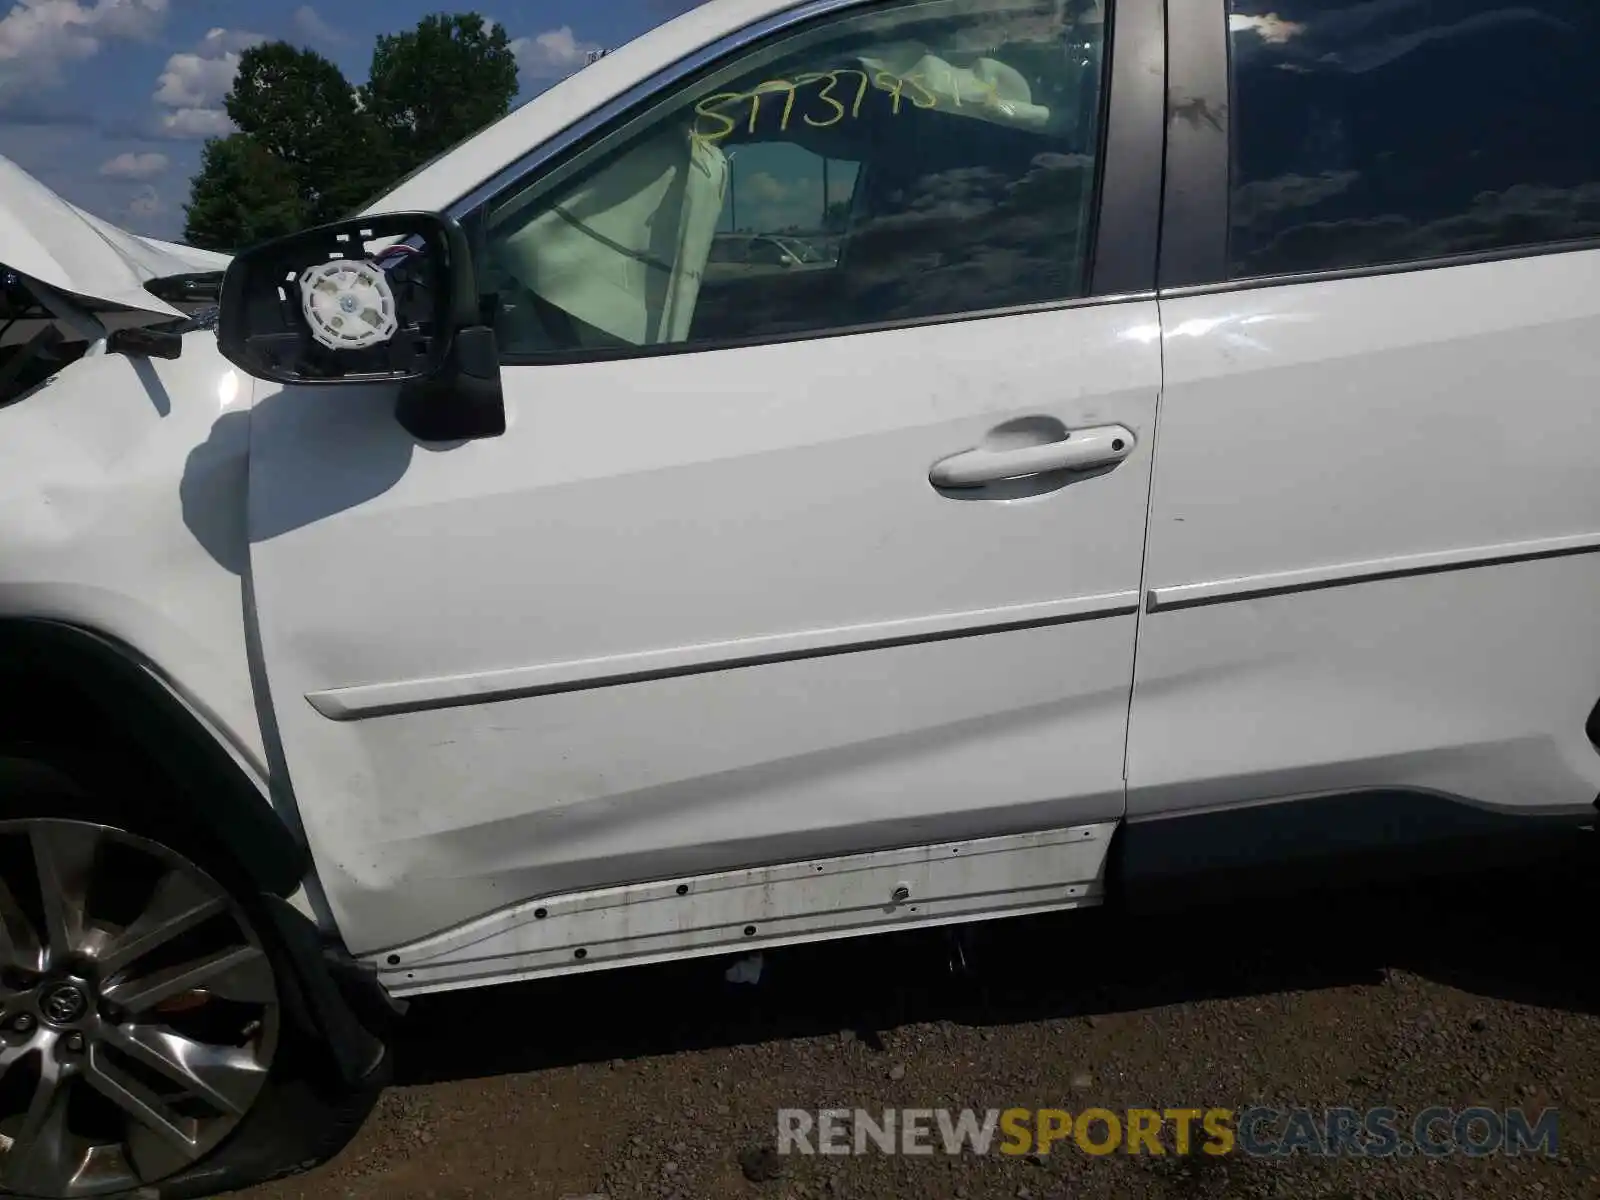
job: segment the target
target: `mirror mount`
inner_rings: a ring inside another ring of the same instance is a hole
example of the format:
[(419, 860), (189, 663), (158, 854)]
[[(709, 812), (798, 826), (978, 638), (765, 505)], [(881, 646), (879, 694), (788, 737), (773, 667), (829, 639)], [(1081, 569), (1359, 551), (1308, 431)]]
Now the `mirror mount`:
[(396, 404), (396, 419), (414, 438), (431, 442), (457, 441), (500, 436), (506, 431), (506, 414), (495, 333), (491, 326), (479, 325), (458, 329), (447, 365), (439, 374), (402, 384)]

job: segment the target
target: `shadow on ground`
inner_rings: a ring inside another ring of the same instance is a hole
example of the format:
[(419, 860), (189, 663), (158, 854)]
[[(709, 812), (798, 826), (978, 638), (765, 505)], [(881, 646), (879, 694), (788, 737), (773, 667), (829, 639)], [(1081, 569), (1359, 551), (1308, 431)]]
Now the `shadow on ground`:
[[(730, 985), (722, 977), (730, 959), (716, 958), (419, 998), (393, 1040), (399, 1085), (429, 1083), (851, 1030), (872, 1046), (881, 1032), (905, 1023), (941, 1020), (980, 1026), (1135, 1010), (1220, 997), (1259, 995), (1379, 982), (1389, 969), (1402, 969), (1478, 996), (1576, 1012), (1600, 1013), (1600, 973), (1593, 964), (1592, 919), (1600, 907), (1600, 880), (1592, 834), (1575, 834), (1513, 864), (1380, 884), (1358, 875), (1332, 887), (1267, 890), (1250, 896), (1176, 895), (1154, 911), (1095, 910), (981, 924), (958, 930), (899, 934), (767, 951), (762, 982), (754, 987)], [(970, 969), (953, 971), (950, 958), (959, 943)]]

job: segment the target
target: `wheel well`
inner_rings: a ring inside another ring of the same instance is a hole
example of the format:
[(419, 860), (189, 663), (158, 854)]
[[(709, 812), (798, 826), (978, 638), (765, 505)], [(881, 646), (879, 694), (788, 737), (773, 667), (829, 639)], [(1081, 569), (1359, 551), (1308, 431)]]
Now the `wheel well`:
[(8, 784), (6, 759), (42, 761), (88, 790), (127, 798), (127, 802), (171, 805), (182, 817), (199, 823), (262, 890), (285, 897), (299, 887), (310, 867), (305, 848), (229, 752), (128, 649), (81, 629), (46, 621), (0, 621), (0, 795)]

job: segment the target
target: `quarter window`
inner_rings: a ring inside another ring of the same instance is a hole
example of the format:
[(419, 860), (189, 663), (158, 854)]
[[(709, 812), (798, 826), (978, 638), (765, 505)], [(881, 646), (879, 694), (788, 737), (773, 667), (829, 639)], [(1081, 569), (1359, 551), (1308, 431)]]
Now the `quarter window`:
[(1448, 256), (1538, 246), (1600, 236), (1600, 9), (1590, 0), (1231, 0), (1229, 19), (1233, 94), (1230, 259), (1234, 277), (1405, 263)]
[(1074, 298), (1086, 290), (1101, 125), (1103, 0), (899, 0), (809, 25), (682, 89), (565, 166), (488, 204), (479, 229), (480, 278), (496, 293), (501, 350), (512, 356), (561, 355), (790, 336)]

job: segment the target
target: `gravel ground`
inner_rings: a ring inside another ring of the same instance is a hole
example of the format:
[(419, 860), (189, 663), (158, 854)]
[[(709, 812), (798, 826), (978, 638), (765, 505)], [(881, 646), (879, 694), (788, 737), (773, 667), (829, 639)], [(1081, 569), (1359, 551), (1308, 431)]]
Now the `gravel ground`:
[[(1570, 852), (1534, 866), (1433, 882), (1137, 914), (1095, 911), (973, 927), (969, 974), (952, 975), (946, 935), (903, 935), (768, 953), (758, 986), (726, 984), (720, 959), (417, 1000), (397, 1042), (398, 1080), (348, 1151), (320, 1171), (247, 1194), (257, 1200), (453, 1200), (461, 1198), (871, 1198), (1199, 1200), (1222, 1198), (1600, 1197), (1600, 975), (1592, 964), (1600, 875), (1587, 834)], [(1403, 1112), (1476, 1105), (1560, 1110), (1558, 1156), (1382, 1159), (1088, 1156), (1068, 1143), (1047, 1157), (869, 1155), (844, 1158), (771, 1155), (778, 1108), (1088, 1107), (1392, 1106)]]

